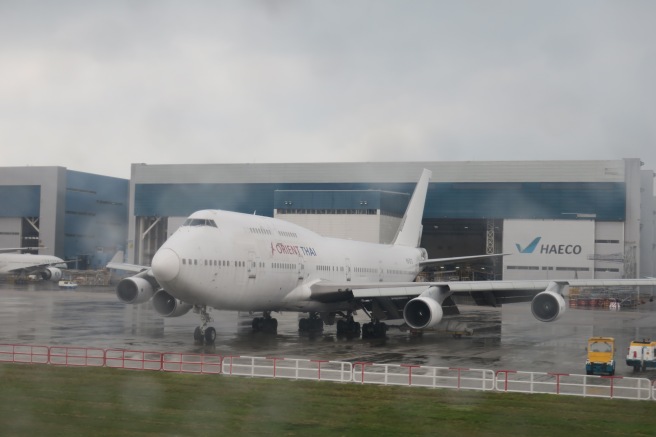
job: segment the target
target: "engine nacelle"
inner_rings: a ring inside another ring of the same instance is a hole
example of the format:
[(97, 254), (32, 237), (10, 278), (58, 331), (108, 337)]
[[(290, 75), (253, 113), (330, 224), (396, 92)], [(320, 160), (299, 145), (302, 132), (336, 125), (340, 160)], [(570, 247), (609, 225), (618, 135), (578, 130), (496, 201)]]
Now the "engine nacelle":
[(566, 302), (561, 294), (551, 291), (545, 291), (536, 295), (531, 302), (531, 310), (535, 318), (543, 322), (549, 322), (557, 320), (566, 310)]
[(40, 272), (40, 274), (43, 280), (59, 281), (62, 277), (62, 272), (59, 268), (53, 267), (45, 267), (44, 270)]
[(137, 304), (146, 302), (153, 297), (154, 291), (150, 282), (142, 277), (132, 277), (124, 278), (118, 283), (116, 291), (118, 299), (126, 303), (133, 304)]
[(418, 297), (409, 301), (404, 308), (403, 315), (406, 323), (413, 329), (422, 329), (436, 326), (442, 319), (443, 311), (441, 306), (436, 300), (429, 297)]
[(162, 288), (153, 295), (153, 307), (159, 314), (165, 317), (178, 317), (184, 315), (192, 309), (193, 305), (179, 300), (171, 295)]

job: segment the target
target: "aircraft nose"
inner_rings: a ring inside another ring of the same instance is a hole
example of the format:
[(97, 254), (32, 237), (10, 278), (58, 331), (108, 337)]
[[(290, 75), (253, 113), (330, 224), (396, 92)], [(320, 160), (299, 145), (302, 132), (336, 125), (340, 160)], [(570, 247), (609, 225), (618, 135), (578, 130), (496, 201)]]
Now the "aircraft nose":
[(158, 250), (152, 260), (151, 265), (153, 273), (158, 281), (170, 281), (174, 279), (178, 276), (180, 268), (180, 260), (176, 252), (169, 248), (164, 248), (159, 250)]

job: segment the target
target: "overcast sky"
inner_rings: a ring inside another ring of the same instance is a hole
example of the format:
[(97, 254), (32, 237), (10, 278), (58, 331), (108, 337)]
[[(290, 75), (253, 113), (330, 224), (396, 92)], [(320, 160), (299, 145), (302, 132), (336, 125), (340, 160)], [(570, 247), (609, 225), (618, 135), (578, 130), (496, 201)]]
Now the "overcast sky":
[(0, 0), (0, 166), (57, 165), (73, 170), (129, 178), (131, 164), (381, 161), (546, 160), (642, 158), (648, 168), (656, 170), (656, 1), (525, 1), (244, 0), (236, 1), (20, 1)]

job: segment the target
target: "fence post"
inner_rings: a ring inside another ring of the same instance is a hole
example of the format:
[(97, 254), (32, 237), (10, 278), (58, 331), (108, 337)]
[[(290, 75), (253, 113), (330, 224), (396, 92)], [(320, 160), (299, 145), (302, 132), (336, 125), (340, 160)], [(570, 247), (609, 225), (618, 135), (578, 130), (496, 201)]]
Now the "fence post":
[(266, 359), (273, 360), (273, 378), (277, 377), (276, 376), (276, 366), (277, 360), (283, 359), (285, 358), (275, 357), (266, 357)]
[(320, 382), (321, 378), (321, 363), (328, 362), (328, 360), (311, 360), (311, 362), (316, 362), (318, 366), (318, 379)]
[(407, 367), (409, 372), (408, 373), (409, 377), (409, 381), (408, 385), (411, 386), (412, 384), (412, 372), (413, 368), (419, 368), (422, 366), (418, 365), (413, 365), (405, 364), (401, 364), (401, 367)]
[(623, 377), (621, 376), (615, 376), (605, 375), (600, 377), (603, 379), (610, 379), (610, 396), (611, 400), (613, 398), (614, 390), (614, 380), (617, 379), (623, 379)]
[[(508, 389), (508, 374), (511, 373), (517, 373), (516, 371), (512, 370), (498, 370), (495, 374), (495, 382), (497, 377), (497, 376), (502, 373), (505, 374), (505, 378), (504, 391), (507, 391)], [(495, 385), (496, 387), (496, 382)]]
[(229, 375), (232, 375), (233, 363), (233, 358), (238, 358), (241, 356), (237, 356), (231, 355), (228, 357), (230, 358), (230, 362)]
[(563, 376), (569, 376), (569, 374), (563, 373), (547, 373), (548, 375), (557, 377), (556, 378), (557, 383), (556, 385), (557, 391), (556, 389), (556, 394), (560, 394), (560, 377)]
[(354, 362), (353, 365), (353, 372), (355, 371), (355, 367), (358, 365), (362, 366), (361, 367), (361, 384), (364, 384), (364, 380), (365, 366), (374, 364), (370, 362)]
[(464, 370), (471, 370), (468, 368), (449, 368), (449, 370), (457, 370), (458, 372), (458, 377), (457, 379), (458, 383), (457, 388), (460, 389), (461, 387), (461, 371)]

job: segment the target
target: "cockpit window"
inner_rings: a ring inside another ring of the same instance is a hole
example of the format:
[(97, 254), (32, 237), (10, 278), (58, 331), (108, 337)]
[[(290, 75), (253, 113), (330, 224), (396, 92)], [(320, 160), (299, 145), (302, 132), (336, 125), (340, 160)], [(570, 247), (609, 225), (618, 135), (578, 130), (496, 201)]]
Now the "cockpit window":
[(217, 226), (213, 219), (206, 219), (188, 218), (183, 224), (182, 226), (208, 226), (212, 227), (217, 228)]

